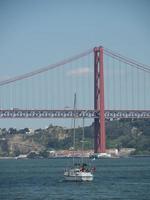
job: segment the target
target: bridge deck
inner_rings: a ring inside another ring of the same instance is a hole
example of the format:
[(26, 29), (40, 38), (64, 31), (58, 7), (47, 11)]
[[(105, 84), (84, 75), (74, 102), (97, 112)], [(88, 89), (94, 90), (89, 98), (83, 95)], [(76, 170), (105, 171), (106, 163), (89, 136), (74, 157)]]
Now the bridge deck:
[[(75, 118), (73, 117), (80, 118), (98, 118), (99, 116), (99, 111), (91, 110), (39, 110), (41, 109), (35, 110), (28, 110), (15, 109), (11, 110), (0, 110), (0, 116), (1, 120), (3, 118)], [(108, 119), (117, 119), (136, 118), (150, 118), (150, 110), (105, 110), (105, 118)]]

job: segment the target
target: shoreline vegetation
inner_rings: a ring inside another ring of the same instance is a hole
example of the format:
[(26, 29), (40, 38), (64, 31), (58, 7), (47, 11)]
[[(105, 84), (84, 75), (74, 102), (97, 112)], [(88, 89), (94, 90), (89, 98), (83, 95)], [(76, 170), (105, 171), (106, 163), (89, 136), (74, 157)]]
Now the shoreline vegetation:
[[(73, 147), (72, 141), (73, 133), (73, 129), (66, 128), (59, 126), (54, 126), (51, 124), (45, 129), (38, 129), (34, 130), (29, 128), (26, 128), (18, 130), (12, 127), (8, 129), (0, 128), (0, 158), (25, 158), (25, 154), (29, 158), (40, 158), (63, 157), (72, 157)], [(125, 120), (119, 119), (121, 120), (114, 120), (106, 121), (106, 140), (107, 152), (113, 155), (113, 157), (117, 157), (116, 154), (122, 157), (129, 156), (150, 156), (150, 119), (138, 119), (134, 120), (124, 119)], [(94, 125), (85, 127), (85, 150), (84, 154), (86, 158), (87, 157), (92, 154), (93, 150)], [(81, 155), (82, 128), (83, 127), (78, 127), (76, 130), (76, 147), (75, 151), (77, 155), (77, 157)]]
[[(30, 159), (68, 159), (73, 157), (71, 156), (67, 156), (65, 155), (61, 156), (63, 155), (59, 156), (60, 155), (56, 156), (42, 157), (43, 156), (28, 157), (29, 156), (25, 157), (24, 158), (24, 154), (22, 158), (22, 155), (19, 156), (15, 157), (0, 157), (0, 160), (16, 160), (20, 159), (18, 160), (23, 159), (25, 160)], [(106, 158), (103, 157), (99, 159), (111, 159), (126, 158), (150, 158), (150, 155), (127, 155), (125, 156), (119, 156), (121, 157), (117, 156), (114, 156)], [(76, 157), (74, 158), (78, 158), (80, 157)], [(89, 158), (91, 157), (87, 157), (85, 158)]]

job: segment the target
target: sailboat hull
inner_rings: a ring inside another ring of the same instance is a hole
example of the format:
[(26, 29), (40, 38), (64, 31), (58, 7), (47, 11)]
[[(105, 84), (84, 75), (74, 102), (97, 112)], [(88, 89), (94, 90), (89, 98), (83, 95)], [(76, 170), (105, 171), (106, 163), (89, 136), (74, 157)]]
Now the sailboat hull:
[(90, 172), (81, 172), (83, 171), (76, 172), (76, 169), (75, 172), (72, 168), (72, 170), (66, 171), (64, 174), (64, 179), (67, 181), (93, 181), (93, 174)]
[(93, 177), (89, 176), (88, 177), (78, 176), (65, 176), (64, 180), (65, 178), (65, 181), (73, 181), (77, 182), (88, 181), (86, 182), (90, 181), (93, 181)]

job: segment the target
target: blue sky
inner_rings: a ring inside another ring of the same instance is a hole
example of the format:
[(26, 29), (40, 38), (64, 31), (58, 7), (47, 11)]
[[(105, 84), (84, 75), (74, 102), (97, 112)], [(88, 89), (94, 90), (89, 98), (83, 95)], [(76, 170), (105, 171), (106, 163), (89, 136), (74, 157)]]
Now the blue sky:
[[(150, 65), (150, 36), (150, 1), (148, 0), (92, 0), (61, 0), (12, 0), (1, 0), (0, 3), (0, 80), (34, 70), (46, 65), (50, 64), (79, 53), (95, 46), (103, 45), (103, 46), (116, 51), (128, 57), (134, 58), (143, 63)], [(48, 122), (42, 122), (41, 125), (46, 123)], [(0, 126), (6, 123), (0, 123)], [(17, 122), (9, 122), (13, 124)]]

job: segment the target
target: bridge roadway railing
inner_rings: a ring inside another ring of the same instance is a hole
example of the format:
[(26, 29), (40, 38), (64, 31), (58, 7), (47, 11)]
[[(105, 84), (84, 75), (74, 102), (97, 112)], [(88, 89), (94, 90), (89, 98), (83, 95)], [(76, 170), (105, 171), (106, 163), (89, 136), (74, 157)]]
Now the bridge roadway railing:
[[(0, 117), (1, 119), (6, 118), (99, 118), (99, 111), (93, 110), (45, 110), (39, 109), (31, 110), (15, 109), (12, 109), (8, 110), (0, 110)], [(125, 119), (130, 118), (132, 119), (137, 118), (150, 118), (150, 110), (105, 110), (105, 118), (108, 119)]]

